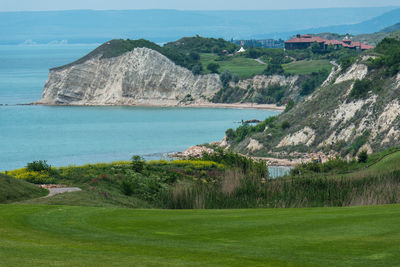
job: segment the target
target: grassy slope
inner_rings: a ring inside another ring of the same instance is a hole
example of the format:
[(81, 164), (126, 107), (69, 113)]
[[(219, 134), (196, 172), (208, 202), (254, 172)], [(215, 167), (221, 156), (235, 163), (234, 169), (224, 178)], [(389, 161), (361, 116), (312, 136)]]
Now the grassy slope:
[(37, 198), (45, 195), (49, 192), (47, 190), (41, 189), (32, 184), (26, 182), (21, 180), (19, 180), (3, 174), (0, 174), (0, 203), (8, 203), (33, 198)]
[(199, 210), (190, 211), (186, 210), (137, 210), (105, 208), (57, 206), (3, 205), (0, 209), (0, 257), (4, 266), (68, 265), (72, 266), (173, 265), (236, 265), (307, 266), (314, 265), (337, 266), (355, 265), (360, 266), (388, 266), (398, 264), (400, 235), (400, 205), (365, 207), (297, 209)]
[(348, 174), (348, 176), (353, 177), (357, 177), (369, 175), (381, 175), (385, 173), (400, 170), (400, 152), (395, 152), (393, 153), (383, 154), (380, 160), (375, 163), (367, 163), (369, 167), (368, 168), (359, 170), (352, 173)]
[(212, 62), (219, 64), (220, 66), (219, 72), (223, 72), (225, 70), (229, 70), (233, 73), (238, 74), (240, 78), (245, 79), (243, 78), (248, 78), (254, 75), (258, 74), (262, 74), (266, 67), (266, 65), (261, 64), (252, 59), (238, 56), (228, 57), (229, 60), (221, 61), (215, 61), (215, 59), (219, 57), (215, 54), (211, 54), (201, 53), (201, 61), (204, 70), (208, 71), (207, 69), (207, 65)]
[(332, 65), (330, 64), (329, 60), (301, 60), (303, 61), (299, 61), (288, 63), (289, 64), (284, 64), (283, 67), (285, 71), (286, 72), (290, 74), (296, 74), (300, 75), (309, 74), (320, 71), (320, 70), (325, 69), (329, 71), (332, 69)]

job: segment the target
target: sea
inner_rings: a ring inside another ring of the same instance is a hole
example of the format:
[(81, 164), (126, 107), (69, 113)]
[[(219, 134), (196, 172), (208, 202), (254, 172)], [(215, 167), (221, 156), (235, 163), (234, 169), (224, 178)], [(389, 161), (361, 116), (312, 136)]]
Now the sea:
[[(123, 160), (129, 160), (134, 155), (139, 155), (149, 160), (163, 158), (169, 153), (182, 151), (191, 146), (222, 140), (226, 129), (241, 126), (240, 121), (254, 119), (263, 120), (270, 116), (278, 115), (280, 111), (249, 109), (210, 108), (142, 107), (115, 106), (99, 107), (48, 106), (26, 105), (40, 99), (50, 68), (66, 64), (78, 59), (97, 47), (97, 44), (79, 45), (0, 45), (0, 171), (10, 170), (24, 167), (29, 162), (36, 160), (45, 160), (53, 166), (62, 166)], [(288, 169), (271, 169), (276, 177)]]

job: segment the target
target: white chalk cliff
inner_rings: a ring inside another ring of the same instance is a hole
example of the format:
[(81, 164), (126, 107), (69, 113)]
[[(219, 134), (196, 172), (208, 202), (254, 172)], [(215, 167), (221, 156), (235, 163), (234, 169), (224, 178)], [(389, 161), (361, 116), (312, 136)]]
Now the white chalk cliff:
[(138, 104), (161, 105), (177, 105), (189, 94), (192, 101), (199, 102), (205, 102), (217, 92), (222, 86), (219, 76), (215, 74), (203, 75), (195, 75), (189, 70), (179, 66), (163, 55), (156, 51), (146, 48), (136, 48), (117, 57), (107, 58), (102, 58), (102, 54), (78, 64), (73, 64), (51, 70), (43, 92), (42, 98), (37, 104), (60, 105), (134, 105)]

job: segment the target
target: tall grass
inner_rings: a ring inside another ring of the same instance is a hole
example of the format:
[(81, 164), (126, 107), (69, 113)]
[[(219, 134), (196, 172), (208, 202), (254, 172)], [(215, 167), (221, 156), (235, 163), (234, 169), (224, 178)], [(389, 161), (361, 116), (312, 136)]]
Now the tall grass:
[(228, 175), (218, 184), (200, 185), (198, 184), (174, 187), (172, 191), (164, 191), (160, 204), (165, 208), (178, 209), (183, 209), (204, 208), (208, 209), (217, 208), (277, 208), (300, 207), (345, 206), (387, 204), (396, 203), (400, 203), (400, 171), (396, 171), (385, 174), (366, 176), (360, 178), (344, 177), (324, 177), (320, 176), (312, 177), (301, 177), (283, 178), (274, 180), (256, 179), (250, 176), (233, 175)]

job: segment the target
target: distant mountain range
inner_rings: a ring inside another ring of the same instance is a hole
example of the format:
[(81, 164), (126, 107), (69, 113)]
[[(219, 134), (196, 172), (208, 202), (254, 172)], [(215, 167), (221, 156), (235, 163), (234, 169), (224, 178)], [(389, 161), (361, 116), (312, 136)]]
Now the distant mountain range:
[[(400, 10), (393, 7), (372, 8), (341, 8), (298, 10), (242, 11), (194, 11), (160, 10), (95, 11), (87, 10), (34, 12), (0, 12), (0, 44), (19, 44), (24, 42), (28, 44), (57, 42), (80, 43), (100, 43), (115, 38), (128, 38), (133, 39), (144, 38), (156, 42), (166, 42), (178, 39), (184, 36), (193, 36), (197, 34), (208, 37), (221, 37), (227, 39), (243, 39), (272, 37), (285, 39), (298, 32), (317, 32), (326, 31), (344, 33), (369, 33), (380, 30), (399, 22)], [(316, 24), (323, 28), (315, 28)]]
[(400, 30), (400, 8), (390, 11), (378, 16), (368, 20), (358, 23), (352, 24), (348, 24), (329, 26), (325, 26), (316, 28), (312, 28), (281, 33), (255, 35), (254, 38), (258, 39), (263, 38), (288, 38), (285, 36), (292, 36), (298, 33), (326, 33), (326, 32), (342, 34), (350, 34), (354, 35), (379, 32), (384, 28), (384, 32), (392, 32), (399, 28)]

